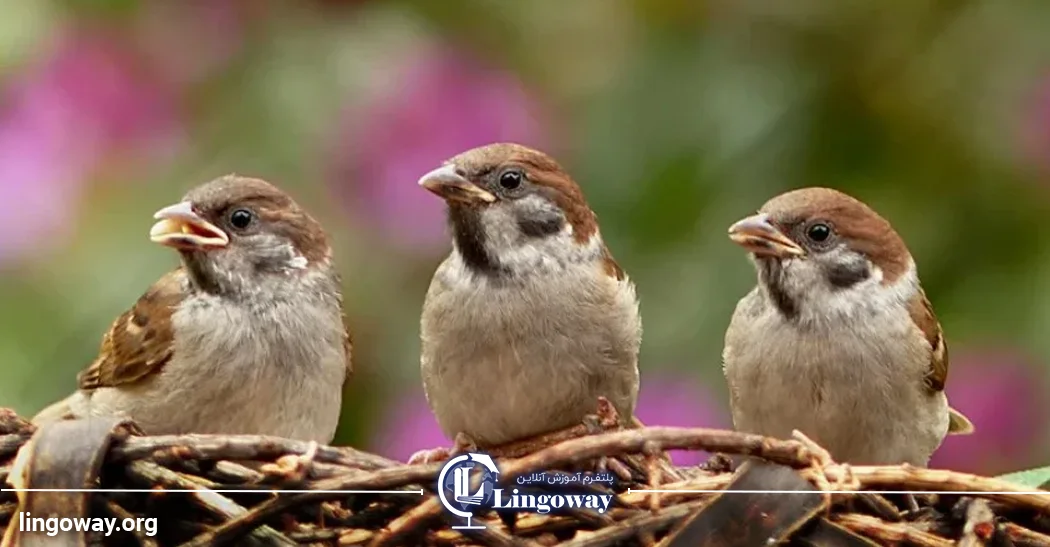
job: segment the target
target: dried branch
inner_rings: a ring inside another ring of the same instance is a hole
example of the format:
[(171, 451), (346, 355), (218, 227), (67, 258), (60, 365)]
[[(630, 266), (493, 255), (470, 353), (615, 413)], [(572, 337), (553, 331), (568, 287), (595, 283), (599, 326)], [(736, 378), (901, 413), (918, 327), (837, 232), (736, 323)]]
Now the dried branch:
[[(248, 513), (248, 510), (222, 495), (210, 490), (215, 484), (200, 478), (188, 477), (148, 461), (136, 461), (128, 464), (124, 472), (131, 478), (145, 484), (183, 490), (194, 490), (189, 495), (193, 502), (215, 516), (225, 520), (239, 517)], [(268, 526), (262, 525), (247, 534), (267, 545), (296, 545), (296, 543)]]
[(1036, 532), (1014, 523), (1007, 522), (1003, 524), (1004, 530), (1012, 542), (1019, 547), (1050, 547), (1050, 536), (1042, 533)]
[[(286, 455), (306, 455), (311, 449), (311, 443), (307, 442), (268, 436), (173, 435), (149, 437), (132, 437), (112, 449), (110, 456), (116, 461), (122, 461), (149, 458), (164, 464), (188, 459), (203, 460), (255, 460), (270, 461)], [(402, 463), (347, 447), (324, 447), (317, 448), (316, 462), (330, 463), (363, 470), (379, 469), (401, 465)]]
[[(264, 436), (177, 435), (152, 437), (134, 436), (118, 427), (97, 452), (104, 463), (92, 484), (111, 489), (146, 488), (151, 493), (113, 493), (94, 498), (86, 510), (121, 519), (157, 515), (164, 525), (158, 538), (133, 531), (123, 537), (145, 547), (239, 545), (353, 545), (391, 547), (395, 545), (569, 547), (643, 546), (678, 547), (701, 537), (713, 538), (711, 545), (732, 545), (763, 536), (806, 545), (886, 545), (904, 543), (922, 546), (992, 545), (1004, 540), (1022, 547), (1050, 547), (1050, 498), (1045, 492), (967, 473), (900, 466), (848, 466), (835, 463), (823, 448), (801, 435), (785, 441), (731, 431), (699, 428), (646, 427), (637, 422), (622, 424), (608, 407), (582, 425), (497, 448), (502, 484), (532, 473), (567, 469), (609, 472), (620, 479), (614, 487), (586, 486), (614, 498), (607, 512), (601, 514), (578, 508), (547, 514), (477, 511), (471, 522), (486, 525), (482, 530), (451, 529), (460, 522), (445, 510), (434, 491), (441, 464), (409, 465), (357, 450)], [(746, 474), (747, 465), (734, 474), (724, 464), (679, 469), (670, 463), (667, 450), (702, 450), (710, 453), (747, 456), (765, 464), (766, 472)], [(11, 459), (36, 428), (0, 408), (0, 482), (10, 471)], [(915, 517), (875, 489), (969, 493), (958, 505), (956, 496), (917, 496), (922, 515)], [(0, 493), (0, 530), (19, 513), (18, 498), (11, 492)], [(786, 489), (805, 493), (770, 494), (764, 491)], [(374, 490), (408, 492), (404, 494), (379, 493)], [(846, 492), (831, 498), (829, 490)], [(276, 492), (285, 487), (297, 492)]]
[[(947, 470), (918, 468), (907, 465), (899, 466), (851, 466), (850, 469), (863, 488), (885, 488), (890, 487), (918, 491), (965, 492), (1009, 506), (1032, 509), (1044, 513), (1050, 513), (1050, 496), (1044, 491), (1026, 488), (998, 479)], [(805, 475), (812, 477), (816, 474), (808, 470)]]
[(852, 531), (874, 539), (895, 544), (904, 542), (922, 547), (951, 547), (953, 542), (903, 523), (889, 523), (868, 515), (856, 514), (840, 514), (832, 517), (833, 522), (841, 525)]

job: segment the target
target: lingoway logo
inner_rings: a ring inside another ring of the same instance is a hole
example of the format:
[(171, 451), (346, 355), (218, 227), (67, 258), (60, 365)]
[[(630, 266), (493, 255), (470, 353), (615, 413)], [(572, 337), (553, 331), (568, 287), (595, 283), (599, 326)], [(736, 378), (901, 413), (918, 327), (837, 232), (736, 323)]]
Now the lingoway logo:
[(449, 512), (466, 520), (465, 525), (455, 525), (453, 529), (485, 529), (484, 525), (477, 525), (472, 522), (475, 508), (488, 508), (499, 510), (529, 511), (544, 514), (565, 508), (586, 509), (601, 513), (607, 512), (613, 496), (609, 494), (596, 493), (592, 487), (589, 492), (571, 492), (562, 490), (578, 482), (582, 486), (605, 483), (612, 484), (613, 480), (609, 474), (574, 473), (534, 473), (529, 476), (518, 477), (515, 482), (522, 487), (511, 489), (509, 493), (502, 488), (498, 488), (500, 471), (494, 461), (489, 455), (478, 453), (467, 453), (455, 457), (446, 462), (439, 474), (437, 488), (440, 501)]

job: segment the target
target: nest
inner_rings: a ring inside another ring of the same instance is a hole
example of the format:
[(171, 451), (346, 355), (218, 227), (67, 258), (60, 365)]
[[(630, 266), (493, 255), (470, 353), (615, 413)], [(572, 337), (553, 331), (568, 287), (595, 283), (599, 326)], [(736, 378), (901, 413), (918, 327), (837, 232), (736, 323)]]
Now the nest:
[[(196, 435), (142, 437), (132, 425), (118, 420), (96, 419), (56, 423), (37, 430), (12, 412), (0, 409), (0, 479), (25, 490), (0, 492), (0, 529), (7, 527), (4, 545), (368, 545), (602, 546), (793, 545), (1050, 545), (1050, 496), (1002, 480), (949, 471), (900, 466), (847, 466), (833, 462), (825, 451), (801, 435), (787, 441), (716, 429), (619, 426), (602, 410), (582, 426), (495, 453), (501, 485), (537, 473), (604, 472), (617, 478), (612, 484), (592, 483), (587, 488), (613, 497), (608, 512), (569, 508), (546, 513), (475, 510), (472, 530), (452, 529), (464, 521), (445, 510), (435, 491), (442, 463), (409, 465), (354, 449), (271, 437)], [(156, 518), (158, 533), (151, 535), (144, 529), (111, 533), (68, 531), (53, 536), (17, 530), (26, 511), (32, 516), (99, 517), (114, 519)], [(699, 467), (674, 467), (664, 450), (702, 450), (717, 455)], [(725, 455), (747, 456), (745, 464), (733, 466)], [(903, 490), (937, 493), (908, 495)]]

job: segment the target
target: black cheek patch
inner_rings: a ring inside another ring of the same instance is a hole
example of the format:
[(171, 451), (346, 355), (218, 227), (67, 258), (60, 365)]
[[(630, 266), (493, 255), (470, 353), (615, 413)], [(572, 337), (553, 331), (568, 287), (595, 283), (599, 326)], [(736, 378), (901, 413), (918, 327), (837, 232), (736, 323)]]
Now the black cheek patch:
[(449, 219), (458, 250), (467, 266), (473, 271), (486, 275), (495, 276), (501, 273), (503, 269), (497, 261), (485, 251), (485, 236), (480, 221), (478, 211), (468, 207), (453, 204), (449, 209)]
[(838, 289), (844, 289), (849, 288), (861, 282), (870, 278), (872, 274), (870, 267), (866, 261), (858, 261), (845, 264), (835, 264), (826, 271), (826, 277), (831, 286)]
[(555, 212), (540, 212), (534, 211), (527, 217), (518, 218), (517, 221), (519, 229), (526, 237), (544, 237), (558, 233), (562, 230), (564, 223), (563, 217)]
[(766, 258), (758, 260), (759, 268), (759, 274), (765, 284), (770, 298), (777, 309), (784, 318), (790, 321), (796, 320), (799, 315), (797, 302), (784, 290), (784, 272), (779, 261), (775, 259)]

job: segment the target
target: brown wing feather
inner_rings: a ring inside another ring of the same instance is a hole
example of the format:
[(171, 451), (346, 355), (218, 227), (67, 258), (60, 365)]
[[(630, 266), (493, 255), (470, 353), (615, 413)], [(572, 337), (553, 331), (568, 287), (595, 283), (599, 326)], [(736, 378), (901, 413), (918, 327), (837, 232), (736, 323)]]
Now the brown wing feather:
[[(939, 324), (933, 312), (932, 306), (922, 290), (912, 301), (909, 310), (911, 318), (929, 343), (932, 350), (930, 364), (925, 379), (928, 387), (933, 391), (943, 391), (947, 380), (949, 364), (948, 350)], [(948, 435), (966, 435), (971, 434), (975, 431), (975, 427), (969, 419), (959, 411), (949, 407), (949, 426)]]
[(602, 264), (604, 272), (609, 276), (614, 278), (620, 281), (624, 280), (626, 276), (623, 270), (613, 258), (608, 248), (604, 247), (602, 251), (603, 254), (602, 259)]
[(132, 383), (157, 372), (170, 360), (173, 350), (173, 330), (171, 317), (175, 309), (184, 298), (184, 272), (180, 269), (168, 273), (155, 283), (136, 303), (133, 307), (117, 318), (103, 338), (99, 355), (89, 367), (78, 375), (78, 387), (86, 390)]
[(909, 311), (911, 318), (929, 343), (931, 348), (931, 360), (926, 377), (926, 381), (931, 390), (943, 392), (948, 375), (949, 361), (948, 351), (940, 325), (935, 316), (931, 305), (924, 292), (920, 289), (919, 293), (912, 299)]
[[(353, 343), (352, 337), (347, 315), (345, 309), (343, 296), (340, 289), (337, 293), (337, 301), (340, 309), (342, 322), (344, 329), (343, 345), (346, 362), (346, 381), (350, 378), (353, 373), (352, 351)], [(337, 287), (342, 287), (342, 282), (341, 276), (335, 275), (335, 282)]]
[(344, 347), (346, 362), (346, 378), (348, 379), (353, 373), (352, 348), (353, 344), (351, 332), (348, 323), (347, 317), (344, 310), (342, 317), (344, 328)]

